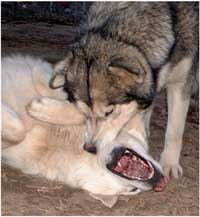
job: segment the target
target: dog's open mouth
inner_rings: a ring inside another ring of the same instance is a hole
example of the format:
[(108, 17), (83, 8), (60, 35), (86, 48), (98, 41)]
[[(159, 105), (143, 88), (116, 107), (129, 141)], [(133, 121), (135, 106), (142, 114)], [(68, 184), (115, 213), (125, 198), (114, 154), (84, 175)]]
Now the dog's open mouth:
[(154, 175), (154, 168), (151, 163), (140, 156), (135, 152), (132, 150), (127, 148), (123, 148), (123, 149), (118, 150), (111, 154), (112, 156), (113, 154), (112, 161), (108, 164), (106, 165), (109, 170), (114, 173), (124, 178), (133, 180), (133, 179), (145, 181), (151, 179)]

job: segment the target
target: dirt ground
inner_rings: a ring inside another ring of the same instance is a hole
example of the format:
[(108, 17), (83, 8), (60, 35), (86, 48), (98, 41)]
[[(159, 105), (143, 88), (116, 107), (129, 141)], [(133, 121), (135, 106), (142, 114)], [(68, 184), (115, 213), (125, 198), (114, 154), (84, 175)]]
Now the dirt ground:
[[(199, 179), (199, 136), (199, 110), (198, 101), (192, 100), (187, 120), (183, 142), (183, 149), (181, 157), (181, 164), (185, 174), (180, 178), (176, 180), (171, 180), (166, 190), (160, 193), (154, 192), (146, 192), (139, 195), (129, 197), (123, 196), (112, 209), (104, 207), (100, 202), (93, 199), (84, 191), (72, 189), (62, 184), (50, 181), (43, 178), (26, 175), (2, 164), (2, 211), (2, 215), (75, 215), (149, 215), (199, 215), (199, 185), (198, 187)], [(2, 22), (2, 41), (1, 43), (3, 56), (14, 52), (28, 53), (42, 57), (52, 62), (59, 60), (66, 54), (66, 42), (70, 40), (76, 28), (53, 24), (39, 23), (13, 22), (8, 24)], [(152, 155), (158, 160), (163, 147), (164, 131), (166, 124), (167, 111), (166, 110), (166, 97), (164, 92), (156, 100), (156, 104), (152, 119), (150, 144)]]

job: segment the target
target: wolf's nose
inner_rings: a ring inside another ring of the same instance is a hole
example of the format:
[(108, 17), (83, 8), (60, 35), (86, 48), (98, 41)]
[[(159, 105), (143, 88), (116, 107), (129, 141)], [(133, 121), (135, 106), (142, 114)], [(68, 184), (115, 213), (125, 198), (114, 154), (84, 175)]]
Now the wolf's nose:
[(95, 154), (97, 153), (97, 150), (95, 145), (91, 143), (86, 143), (83, 145), (83, 149), (90, 153)]

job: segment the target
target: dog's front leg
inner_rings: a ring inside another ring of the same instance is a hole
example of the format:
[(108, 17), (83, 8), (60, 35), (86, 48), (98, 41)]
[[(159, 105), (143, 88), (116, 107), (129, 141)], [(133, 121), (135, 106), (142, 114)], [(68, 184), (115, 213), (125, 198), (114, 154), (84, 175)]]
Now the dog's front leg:
[[(54, 99), (49, 97), (38, 97), (40, 98), (33, 99), (31, 103), (27, 106), (27, 111), (29, 115), (38, 120), (39, 120), (53, 124), (64, 125), (77, 125), (82, 124), (86, 121), (86, 117), (83, 112), (82, 114), (78, 109), (76, 105), (67, 101), (63, 101)], [(77, 103), (80, 104), (82, 103)]]
[(188, 109), (190, 100), (190, 94), (188, 93), (187, 95), (183, 93), (185, 87), (181, 84), (170, 84), (167, 89), (168, 111), (168, 117), (167, 128), (165, 138), (165, 146), (163, 152), (161, 156), (161, 164), (163, 168), (165, 176), (166, 175), (167, 176), (171, 175), (176, 178), (180, 175), (182, 174), (182, 169), (179, 163), (179, 160), (182, 147), (182, 139), (184, 131), (185, 123)]
[[(26, 135), (26, 131), (22, 120), (17, 113), (13, 110), (6, 104), (2, 103), (1, 112), (2, 119), (1, 124), (2, 129), (1, 132), (2, 136), (2, 140), (10, 144), (17, 144), (21, 142), (25, 137)], [(4, 149), (4, 144), (6, 143), (2, 142), (3, 146), (2, 146)]]

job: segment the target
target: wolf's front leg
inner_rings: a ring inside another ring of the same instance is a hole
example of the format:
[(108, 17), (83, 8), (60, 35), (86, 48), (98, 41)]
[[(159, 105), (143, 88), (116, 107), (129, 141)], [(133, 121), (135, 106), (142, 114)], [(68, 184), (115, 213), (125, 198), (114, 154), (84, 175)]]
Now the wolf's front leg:
[(161, 156), (161, 164), (163, 168), (165, 176), (173, 175), (172, 176), (178, 179), (179, 175), (182, 175), (182, 169), (179, 162), (180, 155), (182, 147), (182, 139), (184, 131), (185, 123), (188, 109), (190, 100), (190, 93), (184, 94), (185, 89), (184, 89), (182, 84), (170, 84), (167, 89), (168, 111), (168, 117), (167, 128), (165, 138), (165, 146), (163, 152)]
[[(49, 97), (38, 97), (40, 98), (33, 99), (31, 103), (27, 106), (27, 111), (29, 115), (38, 120), (54, 124), (63, 125), (76, 125), (83, 124), (86, 120), (86, 115), (79, 110), (76, 105), (67, 101), (63, 101), (54, 99)], [(81, 106), (85, 106), (83, 105), (79, 105), (81, 104), (79, 101), (78, 105)]]

